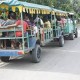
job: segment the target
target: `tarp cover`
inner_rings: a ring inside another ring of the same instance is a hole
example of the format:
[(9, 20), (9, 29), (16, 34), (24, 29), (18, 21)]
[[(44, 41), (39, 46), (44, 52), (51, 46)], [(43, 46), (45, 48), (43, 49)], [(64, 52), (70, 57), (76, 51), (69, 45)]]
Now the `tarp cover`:
[(51, 7), (42, 5), (35, 4), (26, 2), (19, 1), (21, 5), (28, 7), (35, 8), (46, 9), (51, 10)]
[(42, 5), (35, 4), (26, 2), (15, 0), (1, 0), (0, 3), (1, 4), (5, 4), (13, 6), (17, 6), (21, 5), (26, 7), (33, 8), (46, 9), (51, 10), (51, 7)]

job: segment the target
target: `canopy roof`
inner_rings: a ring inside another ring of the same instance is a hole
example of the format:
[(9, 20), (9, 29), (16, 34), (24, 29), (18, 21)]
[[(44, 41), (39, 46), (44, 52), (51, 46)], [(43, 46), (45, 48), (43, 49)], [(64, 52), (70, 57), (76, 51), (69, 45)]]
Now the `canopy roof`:
[(51, 7), (42, 5), (35, 4), (26, 2), (18, 1), (20, 4), (26, 7), (34, 8), (45, 9), (51, 10)]
[[(5, 1), (0, 1), (0, 5), (3, 5), (1, 6), (0, 7), (0, 8), (4, 8), (2, 9), (7, 8), (8, 10), (9, 6), (12, 6), (13, 10), (14, 11), (15, 11), (15, 7), (19, 7), (18, 8), (21, 13), (23, 11), (23, 7), (30, 10), (29, 11), (29, 12), (34, 14), (37, 10), (37, 13), (41, 13), (40, 12), (43, 14), (49, 14), (51, 10), (51, 7), (42, 5), (35, 4), (21, 1), (15, 0), (3, 0)], [(5, 7), (5, 5), (6, 5), (6, 6)]]
[(0, 4), (6, 4), (10, 6), (25, 6), (26, 7), (33, 8), (46, 9), (50, 10), (52, 9), (48, 6), (41, 5), (30, 3), (21, 1), (13, 0), (3, 0), (5, 1), (0, 1)]
[[(48, 13), (49, 15), (50, 11), (54, 10), (53, 11), (53, 15), (55, 11), (58, 15), (63, 15), (68, 13), (65, 11), (60, 10), (52, 8), (48, 6), (41, 5), (32, 3), (25, 2), (16, 0), (2, 0), (4, 1), (0, 1), (0, 5), (3, 4), (10, 6), (15, 6), (19, 8), (20, 12), (23, 10), (20, 8), (24, 7), (28, 8), (29, 9), (31, 13), (36, 13), (34, 12), (36, 9), (39, 14), (41, 9), (42, 11), (43, 15), (44, 13)], [(1, 6), (4, 8), (6, 7)], [(22, 6), (23, 7), (21, 7), (21, 6)], [(7, 6), (7, 8), (8, 8), (8, 7)], [(13, 9), (14, 9), (14, 8), (13, 7)]]
[(74, 13), (72, 12), (68, 12), (69, 15), (74, 15)]
[(63, 16), (67, 16), (67, 12), (65, 11), (60, 10), (56, 9), (53, 8), (53, 9), (57, 16), (58, 15)]
[(5, 4), (10, 5), (14, 4), (15, 5), (20, 5), (18, 1), (19, 0), (1, 0), (0, 3), (1, 4)]
[(68, 12), (60, 10), (56, 9), (53, 9), (55, 12), (64, 13), (66, 14)]

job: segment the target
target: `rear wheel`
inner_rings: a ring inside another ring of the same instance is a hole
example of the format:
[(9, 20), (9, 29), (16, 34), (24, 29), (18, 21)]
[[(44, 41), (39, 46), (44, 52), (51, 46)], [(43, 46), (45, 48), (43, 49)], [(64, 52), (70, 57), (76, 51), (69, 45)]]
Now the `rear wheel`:
[(76, 38), (78, 38), (78, 32), (76, 28), (75, 37)]
[(60, 36), (59, 41), (59, 46), (62, 47), (64, 46), (64, 37), (63, 36), (64, 35)]
[(74, 40), (74, 33), (71, 33), (69, 36), (70, 40)]
[(1, 57), (1, 61), (5, 62), (9, 62), (10, 57)]
[(40, 45), (36, 44), (35, 48), (31, 51), (32, 61), (33, 62), (35, 63), (39, 63), (41, 59), (41, 50)]

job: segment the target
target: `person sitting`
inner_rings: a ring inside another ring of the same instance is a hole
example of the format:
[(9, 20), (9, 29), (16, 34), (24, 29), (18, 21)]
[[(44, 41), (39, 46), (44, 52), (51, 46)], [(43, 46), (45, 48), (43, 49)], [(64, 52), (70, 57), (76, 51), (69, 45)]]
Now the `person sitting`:
[[(3, 21), (3, 23), (1, 25), (2, 28), (6, 28), (8, 24), (9, 25), (10, 25), (16, 22), (16, 13), (12, 12), (10, 12), (12, 13), (8, 15), (8, 19), (5, 21)], [(12, 42), (8, 39), (4, 40), (3, 41), (3, 47), (5, 48), (7, 47), (5, 46), (10, 47), (10, 44), (8, 43)], [(12, 36), (14, 32), (10, 32), (12, 31), (8, 32), (2, 32), (2, 36), (1, 34), (2, 37)]]
[(27, 22), (28, 25), (31, 26), (31, 23), (29, 18), (29, 14), (28, 13), (24, 13), (24, 21)]
[(62, 22), (61, 17), (57, 16), (59, 17), (55, 17), (57, 18), (56, 25), (62, 28), (63, 26)]
[[(2, 16), (0, 16), (0, 27), (4, 25), (6, 21), (4, 20)], [(0, 32), (0, 36), (2, 36), (2, 32)]]
[[(23, 26), (22, 26), (24, 31), (24, 33), (26, 33), (26, 29), (30, 28), (29, 27), (28, 23), (23, 20), (23, 21), (19, 19), (20, 20), (17, 20), (14, 24), (8, 25), (7, 24), (8, 27), (6, 28), (10, 28), (19, 27), (17, 26), (22, 25), (22, 24), (23, 22)], [(20, 37), (22, 37), (22, 31), (16, 31), (14, 35), (13, 33), (13, 36)], [(19, 48), (21, 49), (22, 48), (21, 45), (21, 41), (19, 44)], [(14, 50), (14, 43), (11, 43), (12, 46), (11, 46)], [(23, 18), (24, 20), (24, 15)]]
[(64, 28), (65, 26), (67, 21), (66, 20), (64, 16), (61, 17), (62, 25)]
[(51, 24), (49, 20), (47, 19), (49, 18), (45, 18), (44, 25), (45, 28), (51, 28)]
[(40, 16), (36, 16), (35, 20), (34, 21), (35, 25), (40, 29), (41, 28), (43, 28), (44, 24), (42, 18)]
[[(28, 25), (24, 20), (22, 21), (20, 19), (16, 21), (15, 18), (16, 20), (16, 14), (13, 12), (7, 16), (10, 18), (7, 20), (3, 26), (3, 28), (6, 27), (5, 29), (13, 28), (19, 26), (17, 25), (22, 25), (22, 23), (23, 21), (23, 25), (24, 33), (26, 32), (26, 29), (28, 29)], [(22, 31), (16, 31), (14, 34), (14, 31), (10, 31), (12, 32), (8, 32), (8, 37), (16, 37), (14, 36), (18, 37), (21, 37), (22, 35)], [(12, 41), (11, 46), (14, 50), (14, 45), (15, 41), (12, 40), (11, 43)], [(6, 32), (3, 32), (3, 35), (1, 36), (5, 37), (7, 35)], [(10, 43), (10, 41), (9, 39), (7, 43)], [(24, 16), (23, 17), (24, 19)], [(5, 46), (4, 45), (4, 47), (5, 47)]]
[(11, 25), (12, 24), (16, 22), (16, 13), (15, 12), (11, 12), (8, 16), (8, 18), (3, 26)]
[(33, 29), (34, 36), (36, 34), (37, 36), (38, 31), (38, 27), (36, 26), (32, 17), (30, 18), (31, 26), (32, 31)]
[[(16, 21), (16, 13), (15, 12), (11, 12), (8, 16), (8, 18), (4, 23), (2, 26), (4, 28), (8, 26), (6, 25), (10, 25), (15, 23)], [(14, 32), (3, 32), (2, 35), (2, 37), (8, 36), (9, 34), (9, 36), (14, 34), (12, 33)], [(7, 34), (8, 34), (8, 35), (7, 36)]]
[(6, 22), (2, 16), (0, 16), (0, 26), (3, 26), (5, 22)]

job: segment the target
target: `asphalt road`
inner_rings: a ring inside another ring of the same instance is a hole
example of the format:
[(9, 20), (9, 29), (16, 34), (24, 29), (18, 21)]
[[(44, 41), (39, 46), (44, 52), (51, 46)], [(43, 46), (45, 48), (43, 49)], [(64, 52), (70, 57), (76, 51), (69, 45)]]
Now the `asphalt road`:
[(80, 80), (80, 29), (78, 29), (79, 37), (74, 39), (75, 40), (65, 40), (65, 44), (64, 47), (58, 47), (58, 45), (57, 45), (52, 42), (45, 47), (42, 48), (42, 53), (41, 58), (42, 58), (40, 63), (31, 63), (30, 61), (30, 57), (31, 56), (27, 55), (23, 58), (20, 57), (20, 58), (12, 60), (8, 63), (0, 62), (0, 80)]

